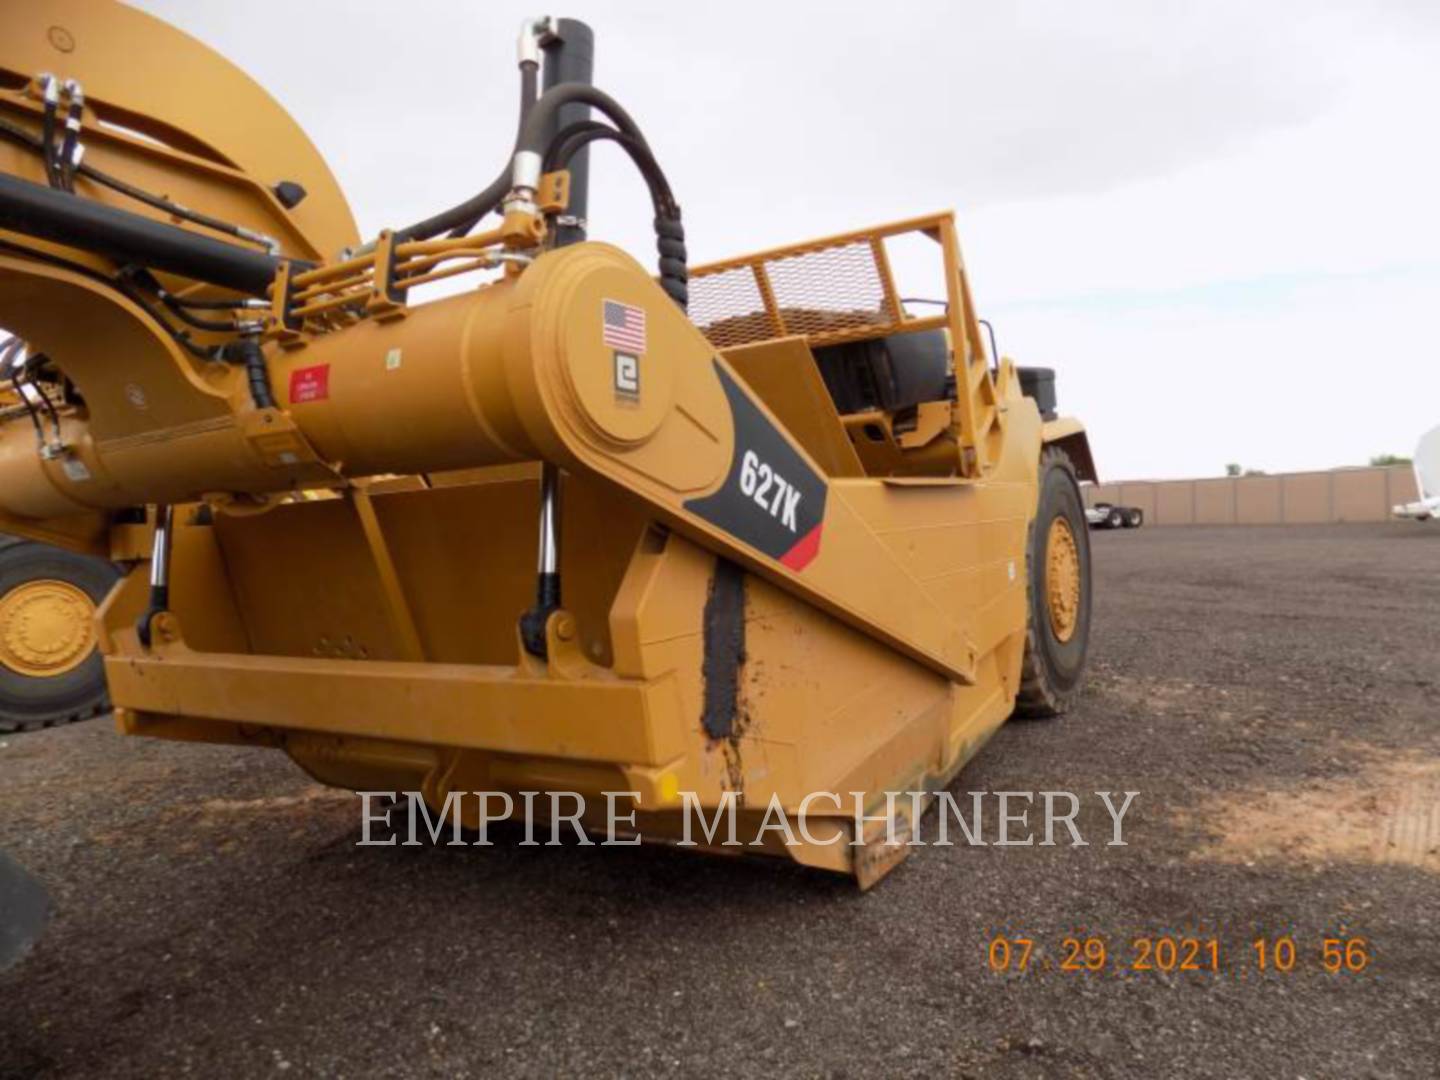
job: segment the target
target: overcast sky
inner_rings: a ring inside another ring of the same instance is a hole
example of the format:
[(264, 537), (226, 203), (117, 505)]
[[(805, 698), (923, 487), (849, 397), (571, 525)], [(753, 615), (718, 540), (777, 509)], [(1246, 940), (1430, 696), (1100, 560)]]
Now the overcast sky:
[[(1361, 464), (1382, 451), (1409, 454), (1422, 431), (1440, 422), (1440, 155), (1434, 113), (1440, 98), (1440, 3), (1220, 3), (723, 3), (575, 1), (556, 13), (586, 19), (597, 31), (597, 81), (639, 119), (684, 208), (693, 263), (932, 210), (954, 208), (977, 303), (1017, 362), (1057, 367), (1061, 408), (1085, 419), (1105, 479), (1218, 475), (1229, 461), (1268, 471)], [(365, 234), (416, 219), (469, 195), (496, 174), (514, 138), (514, 37), (530, 3), (351, 0), (146, 0), (141, 5), (215, 47), (265, 85), (298, 119), (336, 171)], [(654, 261), (647, 196), (616, 150), (598, 150), (590, 204), (592, 234)]]

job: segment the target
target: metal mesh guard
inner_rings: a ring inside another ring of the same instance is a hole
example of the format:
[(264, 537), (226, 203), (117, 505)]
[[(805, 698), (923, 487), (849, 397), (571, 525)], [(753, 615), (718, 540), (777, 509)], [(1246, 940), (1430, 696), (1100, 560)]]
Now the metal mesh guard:
[[(869, 239), (773, 258), (691, 278), (689, 316), (716, 348), (727, 348), (787, 335), (803, 335), (813, 339), (865, 329), (886, 330), (896, 323)], [(767, 280), (774, 299), (774, 309), (767, 306), (757, 279), (757, 270)]]
[(747, 265), (690, 280), (688, 312), (691, 320), (718, 349), (765, 339), (776, 335), (777, 327), (768, 313), (752, 267)]

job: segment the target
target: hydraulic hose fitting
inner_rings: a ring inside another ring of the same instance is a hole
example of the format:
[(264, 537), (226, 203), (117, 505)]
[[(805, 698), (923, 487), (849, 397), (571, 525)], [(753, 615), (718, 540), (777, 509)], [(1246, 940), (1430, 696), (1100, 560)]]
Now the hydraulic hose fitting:
[(63, 85), (64, 92), (69, 102), (70, 115), (74, 128), (79, 129), (79, 119), (83, 111), (85, 100), (83, 85), (75, 79), (66, 79)]
[(73, 176), (78, 169), (84, 154), (84, 147), (80, 140), (84, 107), (84, 88), (76, 79), (66, 79), (63, 90), (70, 101), (65, 122), (65, 133), (58, 161), (65, 189), (73, 192)]
[(511, 190), (503, 205), (503, 211), (507, 216), (515, 211), (533, 215), (538, 212), (535, 199), (542, 174), (543, 160), (540, 153), (520, 149), (514, 156), (512, 170)]
[(281, 246), (278, 240), (266, 234), (241, 226), (236, 226), (235, 233), (237, 237), (263, 246), (268, 254), (272, 256), (279, 256), (281, 252)]
[(557, 20), (553, 15), (527, 17), (522, 23), (517, 42), (517, 63), (521, 65), (529, 63), (539, 65), (543, 47), (555, 37)]

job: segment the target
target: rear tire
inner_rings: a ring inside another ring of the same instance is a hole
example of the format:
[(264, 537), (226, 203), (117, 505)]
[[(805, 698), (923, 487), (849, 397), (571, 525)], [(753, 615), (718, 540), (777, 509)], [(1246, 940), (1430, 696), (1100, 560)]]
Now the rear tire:
[(1138, 508), (1128, 508), (1125, 513), (1124, 528), (1139, 528), (1143, 523), (1143, 511)]
[(0, 542), (0, 733), (32, 730), (91, 717), (109, 708), (102, 663), (87, 622), (120, 575), (112, 563), (43, 544), (6, 538)]
[(1123, 527), (1124, 523), (1124, 514), (1120, 508), (1116, 507), (1110, 510), (1105, 523), (1108, 528), (1115, 529)]
[(1019, 694), (1016, 699), (1015, 716), (1040, 718), (1057, 716), (1068, 710), (1081, 688), (1087, 655), (1091, 607), (1090, 550), (1083, 503), (1073, 465), (1062, 450), (1047, 447), (1040, 461), (1038, 507), (1027, 541), (1027, 631)]

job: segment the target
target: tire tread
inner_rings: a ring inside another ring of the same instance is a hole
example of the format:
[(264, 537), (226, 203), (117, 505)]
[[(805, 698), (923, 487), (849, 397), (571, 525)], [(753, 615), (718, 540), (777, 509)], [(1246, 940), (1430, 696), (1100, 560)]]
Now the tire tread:
[[(107, 690), (102, 680), (84, 699), (55, 707), (40, 714), (27, 714), (7, 708), (4, 701), (0, 699), (0, 735), (33, 732), (87, 720), (108, 712), (110, 708)], [(76, 576), (78, 560), (91, 561), (95, 567), (108, 566), (112, 581), (119, 576), (118, 568), (101, 560), (62, 551), (61, 556), (67, 571), (56, 575), (83, 587), (85, 583)], [(0, 551), (35, 549), (47, 549), (47, 545), (6, 534), (0, 534)]]
[[(1014, 716), (1039, 719), (1056, 717), (1066, 712), (1079, 692), (1079, 687), (1066, 692), (1055, 686), (1040, 654), (1037, 619), (1031, 617), (1031, 605), (1027, 602), (1026, 636), (1019, 691), (1016, 698)], [(1064, 450), (1057, 447), (1046, 447), (1042, 452), (1039, 470), (1039, 487), (1043, 489), (1044, 479), (1050, 468), (1061, 468), (1079, 488), (1073, 463)], [(1027, 582), (1035, 582), (1031, 536), (1027, 534), (1026, 551)], [(1029, 528), (1033, 532), (1037, 525), (1033, 520)]]

